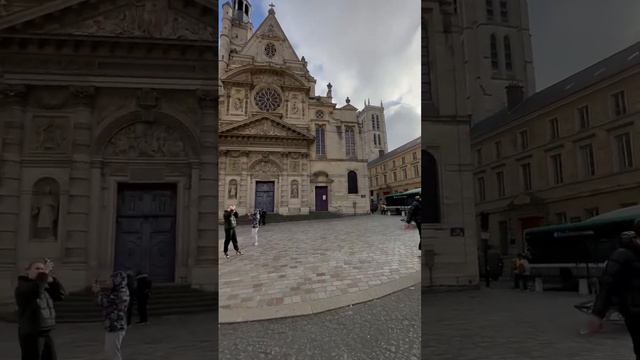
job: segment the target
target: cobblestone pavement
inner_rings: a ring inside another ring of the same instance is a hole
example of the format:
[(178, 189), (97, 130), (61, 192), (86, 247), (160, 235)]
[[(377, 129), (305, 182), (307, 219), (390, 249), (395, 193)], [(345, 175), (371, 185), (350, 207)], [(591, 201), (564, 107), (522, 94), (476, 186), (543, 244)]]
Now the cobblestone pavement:
[(634, 359), (633, 352), (630, 339), (623, 324), (619, 323), (607, 323), (604, 333), (592, 335), (581, 335), (579, 331), (585, 328), (588, 317), (574, 309), (573, 305), (589, 299), (572, 293), (554, 292), (537, 293), (503, 289), (483, 289), (460, 292), (434, 293), (422, 294), (422, 307), (425, 314), (425, 321), (422, 326), (423, 359), (428, 360), (468, 359), (499, 360), (540, 360), (544, 359), (585, 360)]
[[(215, 355), (217, 351), (217, 327), (215, 321), (206, 319), (210, 316), (213, 320), (214, 314), (207, 314), (175, 316), (151, 319), (149, 324), (142, 326), (134, 324), (127, 332), (123, 344), (123, 358), (139, 360), (187, 360), (216, 359)], [(102, 360), (104, 333), (101, 322), (88, 324), (59, 324), (54, 332), (54, 336), (59, 360)], [(17, 336), (17, 325), (8, 323), (0, 322), (0, 360), (20, 360), (20, 351)]]
[(369, 302), (309, 316), (244, 323), (220, 325), (220, 360), (406, 360), (420, 360), (420, 290), (415, 286)]
[[(371, 215), (333, 219), (268, 224), (259, 230), (259, 245), (254, 247), (249, 226), (240, 226), (237, 230), (240, 248), (244, 255), (235, 255), (234, 250), (229, 251), (231, 258), (227, 260), (222, 256), (219, 268), (221, 322), (225, 317), (225, 311), (236, 311), (240, 309), (257, 309), (297, 304), (319, 300), (325, 300), (356, 293), (390, 283), (407, 276), (417, 274), (419, 270), (418, 232), (414, 227), (405, 230), (398, 216)], [(223, 247), (224, 233), (220, 229), (220, 252)]]

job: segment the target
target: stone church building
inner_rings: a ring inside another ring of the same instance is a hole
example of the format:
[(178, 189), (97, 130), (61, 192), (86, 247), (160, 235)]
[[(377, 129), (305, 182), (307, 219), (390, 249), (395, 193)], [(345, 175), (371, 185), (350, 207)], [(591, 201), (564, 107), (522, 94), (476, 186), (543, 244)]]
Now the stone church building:
[(215, 2), (202, 0), (153, 0), (53, 1), (24, 0), (3, 2), (0, 6), (0, 248), (0, 304), (11, 296), (16, 277), (31, 260), (47, 257), (55, 262), (55, 272), (70, 291), (79, 290), (97, 279), (106, 280), (111, 271), (123, 269), (146, 271), (155, 283), (184, 284), (206, 288), (215, 288), (217, 280), (217, 207), (216, 126), (217, 112), (215, 68), (217, 63), (215, 26), (216, 12)]
[(481, 242), (476, 220), (470, 133), (471, 124), (504, 108), (507, 102), (506, 86), (517, 84), (526, 96), (535, 88), (526, 0), (424, 0), (422, 4), (422, 189), (426, 220), (423, 224), (423, 286), (452, 285), (457, 287), (478, 284), (478, 252)]
[(228, 205), (236, 205), (240, 215), (256, 208), (283, 215), (306, 214), (313, 212), (332, 212), (346, 214), (369, 213), (367, 159), (365, 141), (373, 141), (372, 135), (366, 132), (358, 116), (358, 110), (347, 97), (345, 106), (338, 106), (332, 98), (332, 84), (328, 84), (325, 96), (315, 94), (316, 79), (310, 74), (305, 58), (298, 55), (288, 40), (271, 7), (265, 19), (255, 31), (250, 20), (251, 4), (243, 0), (224, 3), (220, 39), (220, 59), (219, 66), (221, 85), (219, 104), (220, 119), (219, 128), (219, 196), (221, 200), (219, 217)]

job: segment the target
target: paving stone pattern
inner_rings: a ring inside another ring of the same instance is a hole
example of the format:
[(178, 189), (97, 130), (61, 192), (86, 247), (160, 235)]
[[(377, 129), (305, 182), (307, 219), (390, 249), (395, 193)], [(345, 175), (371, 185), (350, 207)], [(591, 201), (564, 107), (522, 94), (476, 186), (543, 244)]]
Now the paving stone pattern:
[[(154, 318), (146, 325), (133, 325), (128, 330), (123, 343), (123, 359), (146, 360), (187, 360), (216, 359), (217, 347), (217, 326), (214, 313), (207, 314), (188, 315)], [(104, 359), (103, 353), (104, 331), (100, 323), (89, 324), (59, 324), (54, 332), (54, 336), (59, 360), (100, 360)], [(0, 322), (0, 360), (20, 360), (20, 351), (17, 334), (17, 324)]]
[(233, 311), (244, 308), (260, 308), (313, 301), (362, 291), (419, 271), (418, 233), (415, 227), (405, 230), (399, 216), (370, 215), (331, 219), (268, 224), (259, 229), (259, 245), (254, 247), (250, 226), (239, 226), (237, 230), (240, 248), (244, 255), (236, 255), (230, 246), (230, 259), (226, 260), (222, 255), (224, 232), (220, 230), (220, 243), (221, 259), (219, 267), (220, 305), (221, 311)]
[(573, 305), (588, 299), (573, 293), (553, 292), (537, 293), (506, 289), (484, 289), (472, 291), (422, 294), (422, 308), (426, 319), (422, 326), (423, 360), (469, 360), (473, 359), (494, 360), (546, 360), (550, 359), (569, 360), (621, 360), (634, 358), (630, 339), (623, 324), (619, 323), (608, 323), (603, 333), (592, 335), (581, 335), (579, 331), (585, 328), (588, 317), (574, 309)]
[(420, 360), (420, 290), (417, 286), (365, 303), (313, 315), (253, 322), (220, 325), (220, 360)]

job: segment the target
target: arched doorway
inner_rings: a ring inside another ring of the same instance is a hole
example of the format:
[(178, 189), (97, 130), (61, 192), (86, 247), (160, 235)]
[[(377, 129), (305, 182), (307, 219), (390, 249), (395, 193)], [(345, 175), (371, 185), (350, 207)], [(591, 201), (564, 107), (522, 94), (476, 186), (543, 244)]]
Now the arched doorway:
[(423, 215), (423, 223), (440, 223), (441, 221), (439, 185), (439, 176), (437, 160), (435, 158), (428, 150), (421, 150), (421, 189), (423, 200)]

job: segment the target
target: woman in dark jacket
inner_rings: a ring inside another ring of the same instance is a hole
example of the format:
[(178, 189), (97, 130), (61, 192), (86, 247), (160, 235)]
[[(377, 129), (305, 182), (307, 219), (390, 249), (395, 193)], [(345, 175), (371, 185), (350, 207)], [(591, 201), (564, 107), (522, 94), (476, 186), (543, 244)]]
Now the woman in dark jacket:
[(62, 285), (51, 273), (53, 263), (45, 259), (45, 261), (32, 262), (26, 269), (26, 276), (18, 276), (18, 284), (15, 290), (15, 298), (18, 310), (19, 339), (23, 360), (53, 360), (57, 359), (54, 343), (51, 333), (55, 326), (55, 315), (54, 302), (61, 301), (65, 295), (65, 291)]
[(94, 284), (93, 290), (98, 296), (98, 304), (102, 307), (104, 318), (104, 326), (106, 331), (105, 338), (105, 350), (106, 358), (112, 360), (121, 360), (121, 344), (126, 332), (127, 326), (126, 315), (129, 302), (129, 292), (127, 286), (127, 274), (121, 271), (116, 271), (111, 276), (111, 287), (106, 291), (101, 291), (98, 284)]

